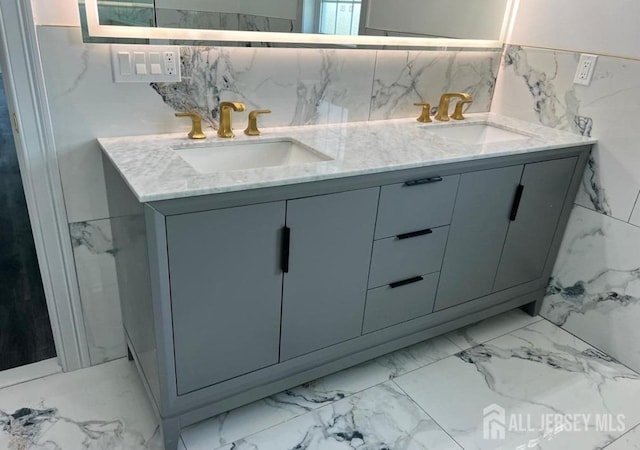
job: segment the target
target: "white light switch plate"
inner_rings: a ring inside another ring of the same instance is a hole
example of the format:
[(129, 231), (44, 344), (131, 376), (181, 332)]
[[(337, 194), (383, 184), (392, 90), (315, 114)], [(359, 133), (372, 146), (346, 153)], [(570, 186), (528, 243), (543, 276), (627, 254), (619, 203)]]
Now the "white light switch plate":
[(590, 85), (592, 80), (595, 69), (597, 59), (597, 55), (581, 54), (580, 58), (574, 79), (574, 83), (586, 86)]
[(124, 83), (139, 82), (143, 83), (156, 82), (181, 82), (180, 53), (180, 47), (174, 46), (130, 45), (111, 45), (111, 54), (113, 77), (114, 83)]

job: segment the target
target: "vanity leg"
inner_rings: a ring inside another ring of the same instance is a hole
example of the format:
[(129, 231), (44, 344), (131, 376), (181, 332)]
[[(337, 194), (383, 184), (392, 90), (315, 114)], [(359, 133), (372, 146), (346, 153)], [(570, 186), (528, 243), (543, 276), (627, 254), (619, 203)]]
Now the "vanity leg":
[(522, 310), (528, 314), (533, 317), (539, 315), (542, 305), (544, 298), (531, 302), (520, 307)]
[(162, 437), (164, 445), (164, 450), (177, 450), (180, 438), (180, 421), (178, 417), (168, 419), (161, 419), (161, 427)]

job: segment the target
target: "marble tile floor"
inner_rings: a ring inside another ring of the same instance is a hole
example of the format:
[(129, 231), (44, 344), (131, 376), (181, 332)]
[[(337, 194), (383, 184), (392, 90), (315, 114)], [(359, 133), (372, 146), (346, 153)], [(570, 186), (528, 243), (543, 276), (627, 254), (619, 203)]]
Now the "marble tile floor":
[[(182, 430), (181, 450), (386, 449), (499, 449), (554, 448), (627, 450), (640, 448), (640, 375), (544, 319), (516, 310), (292, 389)], [(159, 430), (134, 365), (122, 359), (80, 371), (48, 377), (0, 389), (0, 449), (160, 449)], [(490, 429), (496, 439), (485, 439), (483, 432), (483, 410), (490, 405)], [(504, 440), (500, 434), (500, 424), (505, 423)], [(543, 429), (538, 422), (544, 419), (549, 426)]]

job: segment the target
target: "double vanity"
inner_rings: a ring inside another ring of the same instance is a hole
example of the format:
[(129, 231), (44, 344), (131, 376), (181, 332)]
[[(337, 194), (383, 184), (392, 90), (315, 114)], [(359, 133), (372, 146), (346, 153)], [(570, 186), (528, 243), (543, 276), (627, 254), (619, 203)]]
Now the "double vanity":
[(161, 421), (166, 449), (176, 448), (180, 429), (227, 410), (513, 308), (524, 307), (534, 315), (539, 309), (593, 140), (489, 113), (469, 115), (464, 121), (424, 124), (411, 119), (266, 129), (260, 137), (240, 135), (234, 139), (188, 140), (184, 134), (99, 139), (104, 161), (126, 340)]

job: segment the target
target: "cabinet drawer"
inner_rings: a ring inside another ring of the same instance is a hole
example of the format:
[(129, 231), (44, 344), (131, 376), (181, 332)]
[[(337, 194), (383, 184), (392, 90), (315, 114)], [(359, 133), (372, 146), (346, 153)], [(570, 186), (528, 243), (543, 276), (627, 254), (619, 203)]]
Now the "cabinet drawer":
[(417, 231), (417, 236), (410, 237), (401, 235), (375, 241), (374, 245), (368, 287), (373, 288), (422, 274), (427, 274), (440, 271), (448, 234), (449, 226)]
[(426, 178), (422, 180), (413, 180), (419, 184), (404, 183), (385, 186), (381, 188), (380, 202), (376, 227), (375, 239), (378, 239), (432, 227), (436, 227), (449, 224), (451, 219), (454, 204), (460, 176), (455, 176)]
[(367, 296), (363, 330), (364, 334), (428, 314), (432, 312), (434, 303), (439, 273), (435, 273), (422, 276), (422, 280), (393, 288), (387, 285), (368, 291)]

